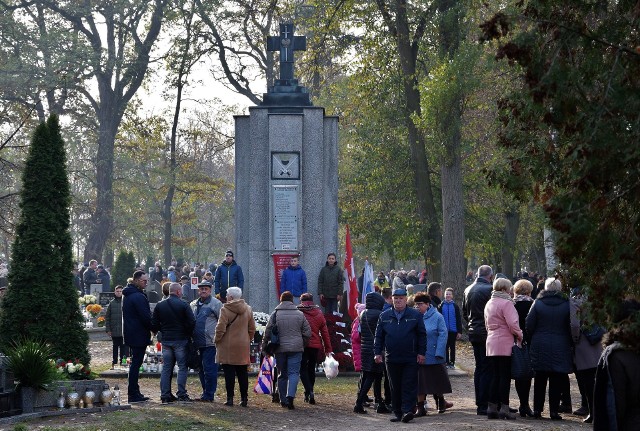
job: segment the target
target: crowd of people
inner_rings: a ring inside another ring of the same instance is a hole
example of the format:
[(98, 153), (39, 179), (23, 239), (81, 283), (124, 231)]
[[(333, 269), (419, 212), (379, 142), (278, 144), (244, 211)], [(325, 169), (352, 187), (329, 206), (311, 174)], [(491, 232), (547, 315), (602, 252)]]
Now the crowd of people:
[[(168, 276), (175, 269), (170, 266), (167, 273), (163, 273), (159, 264), (149, 274), (138, 268), (125, 286), (115, 286), (115, 296), (106, 309), (106, 330), (113, 340), (113, 366), (121, 362), (124, 355), (131, 355), (128, 379), (128, 402), (133, 403), (146, 401), (150, 398), (141, 393), (138, 382), (139, 370), (152, 334), (157, 334), (162, 343), (163, 365), (160, 382), (161, 402), (213, 402), (217, 388), (218, 370), (221, 366), (224, 374), (227, 406), (234, 406), (235, 384), (237, 380), (240, 397), (240, 406), (248, 406), (248, 367), (251, 363), (250, 348), (256, 329), (252, 309), (243, 299), (243, 279), (241, 267), (234, 261), (232, 251), (228, 250), (222, 263), (212, 272), (207, 270), (198, 281), (197, 298), (190, 298), (191, 278), (197, 275), (175, 277), (175, 281)], [(265, 341), (276, 324), (279, 331), (280, 343), (275, 351), (266, 355), (275, 355), (278, 372), (277, 389), (281, 405), (293, 410), (298, 382), (302, 381), (305, 392), (305, 402), (315, 404), (314, 386), (316, 368), (319, 352), (328, 355), (332, 350), (324, 314), (307, 291), (306, 275), (299, 265), (298, 258), (293, 258), (288, 268), (289, 274), (283, 276), (283, 287), (289, 287), (281, 294), (280, 302), (265, 329)], [(193, 400), (187, 392), (186, 383), (188, 371), (187, 360), (191, 342), (200, 352), (199, 376), (203, 392)], [(163, 298), (156, 304), (151, 314), (149, 301), (145, 292), (149, 281), (156, 273), (161, 275)], [(337, 280), (325, 279), (324, 292), (330, 300)], [(177, 393), (172, 393), (172, 380), (175, 366), (177, 366)], [(334, 253), (332, 263), (326, 265), (329, 269), (337, 267)]]
[[(391, 422), (408, 422), (427, 413), (428, 396), (432, 396), (436, 412), (443, 413), (454, 406), (444, 397), (452, 392), (447, 370), (456, 368), (456, 344), (465, 332), (473, 350), (475, 365), (473, 377), (476, 413), (489, 419), (542, 418), (548, 393), (548, 418), (561, 421), (563, 413), (572, 413), (569, 374), (575, 373), (581, 397), (580, 406), (573, 412), (598, 429), (611, 429), (611, 418), (626, 423), (639, 416), (637, 404), (619, 399), (622, 392), (636, 401), (638, 385), (628, 386), (640, 378), (637, 346), (629, 346), (628, 339), (613, 332), (603, 338), (606, 330), (588, 321), (580, 288), (573, 288), (570, 296), (559, 277), (542, 279), (523, 273), (513, 282), (487, 265), (481, 265), (457, 305), (453, 289), (434, 281), (416, 291), (410, 279), (416, 272), (378, 273), (374, 292), (367, 293), (363, 304), (356, 304), (357, 314), (351, 333), (355, 369), (361, 373), (353, 411), (364, 415), (372, 402), (375, 413), (392, 414)], [(241, 406), (248, 405), (248, 372), (250, 348), (256, 329), (250, 306), (242, 298), (242, 270), (229, 250), (214, 274), (205, 272), (198, 286), (198, 297), (188, 301), (180, 282), (164, 281), (165, 294), (151, 315), (144, 291), (150, 275), (137, 270), (126, 287), (116, 286), (116, 296), (107, 309), (107, 330), (114, 340), (114, 364), (120, 360), (126, 347), (132, 356), (128, 392), (130, 402), (146, 401), (137, 384), (137, 373), (152, 331), (162, 333), (164, 366), (161, 378), (161, 402), (191, 401), (185, 390), (187, 343), (191, 338), (200, 351), (201, 402), (212, 402), (216, 391), (218, 367), (223, 366), (227, 406), (233, 406), (236, 379), (239, 387)], [(263, 355), (274, 356), (277, 369), (273, 391), (282, 407), (293, 410), (299, 381), (304, 388), (304, 402), (316, 404), (314, 385), (318, 358), (333, 352), (324, 314), (335, 312), (341, 299), (343, 276), (334, 254), (330, 253), (318, 279), (318, 293), (324, 312), (307, 289), (306, 274), (295, 257), (282, 277), (280, 302), (270, 316), (263, 338)], [(519, 406), (510, 406), (512, 347), (525, 345), (530, 355), (531, 376), (514, 380)], [(625, 317), (638, 312), (638, 302), (631, 300), (624, 303)], [(174, 363), (178, 368), (178, 390), (175, 396), (170, 389)], [(280, 341), (272, 352), (265, 348), (275, 330)], [(426, 272), (421, 272), (419, 281), (426, 281)], [(373, 400), (367, 396), (373, 387)]]

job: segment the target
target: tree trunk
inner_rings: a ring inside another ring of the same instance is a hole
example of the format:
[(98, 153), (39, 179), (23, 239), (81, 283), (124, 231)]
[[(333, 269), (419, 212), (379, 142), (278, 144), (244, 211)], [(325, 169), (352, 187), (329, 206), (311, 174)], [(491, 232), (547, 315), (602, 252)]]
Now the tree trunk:
[[(84, 261), (86, 262), (92, 259), (101, 259), (105, 245), (112, 230), (114, 202), (113, 191), (113, 166), (115, 137), (123, 114), (116, 112), (114, 98), (111, 94), (111, 101), (102, 100), (101, 108), (97, 113), (99, 125), (98, 144), (98, 149), (96, 161), (96, 206), (91, 218), (92, 229), (86, 244), (84, 254)], [(104, 92), (101, 92), (101, 97), (104, 97)]]
[(442, 274), (441, 281), (444, 287), (452, 287), (457, 292), (464, 290), (466, 270), (464, 258), (465, 236), (463, 181), (461, 167), (459, 121), (455, 120), (452, 126), (457, 129), (449, 145), (447, 157), (441, 163), (441, 177), (443, 220), (442, 253)]
[(504, 213), (505, 222), (505, 226), (502, 250), (502, 256), (503, 272), (508, 278), (512, 279), (514, 274), (514, 254), (519, 226), (519, 212), (516, 210), (509, 210)]
[(421, 116), (420, 93), (418, 89), (416, 76), (417, 46), (412, 44), (409, 32), (409, 26), (405, 1), (399, 0), (396, 3), (396, 24), (397, 34), (396, 38), (403, 76), (403, 83), (405, 99), (405, 116), (411, 153), (411, 161), (414, 174), (414, 185), (416, 192), (418, 215), (422, 225), (422, 237), (425, 245), (423, 257), (429, 273), (432, 280), (440, 280), (441, 246), (441, 232), (437, 216), (429, 171), (429, 164), (426, 153), (424, 140), (414, 122), (413, 116)]

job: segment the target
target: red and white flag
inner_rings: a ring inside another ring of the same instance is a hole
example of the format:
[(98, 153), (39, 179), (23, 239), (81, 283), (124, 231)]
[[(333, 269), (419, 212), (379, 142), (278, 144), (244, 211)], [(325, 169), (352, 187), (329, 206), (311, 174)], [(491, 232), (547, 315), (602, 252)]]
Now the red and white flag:
[(344, 264), (345, 277), (344, 278), (344, 295), (347, 300), (347, 308), (349, 316), (354, 320), (357, 316), (357, 312), (355, 306), (358, 300), (357, 280), (356, 279), (350, 235), (349, 227), (347, 224), (346, 229), (346, 250)]

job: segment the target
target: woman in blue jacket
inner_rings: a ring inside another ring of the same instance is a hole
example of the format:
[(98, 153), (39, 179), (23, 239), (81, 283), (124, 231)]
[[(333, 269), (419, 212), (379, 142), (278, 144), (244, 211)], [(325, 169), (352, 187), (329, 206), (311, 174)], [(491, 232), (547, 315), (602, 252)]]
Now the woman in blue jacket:
[(419, 365), (418, 378), (418, 399), (416, 416), (426, 416), (425, 404), (426, 394), (433, 394), (438, 412), (443, 414), (452, 404), (447, 405), (443, 394), (452, 392), (451, 386), (445, 366), (445, 353), (448, 335), (448, 331), (443, 317), (432, 304), (430, 296), (424, 292), (418, 292), (414, 297), (414, 307), (423, 314), (423, 320), (427, 336), (427, 345), (424, 365)]

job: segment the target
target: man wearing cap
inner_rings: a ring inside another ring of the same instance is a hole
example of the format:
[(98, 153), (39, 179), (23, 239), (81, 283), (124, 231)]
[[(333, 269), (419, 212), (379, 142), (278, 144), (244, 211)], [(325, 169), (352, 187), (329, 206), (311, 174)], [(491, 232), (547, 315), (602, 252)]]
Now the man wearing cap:
[(221, 302), (226, 303), (226, 293), (228, 288), (236, 286), (242, 290), (244, 286), (244, 279), (241, 267), (235, 262), (232, 250), (227, 250), (224, 261), (216, 269), (214, 282), (215, 290), (215, 294), (219, 296)]
[(217, 388), (217, 381), (218, 367), (216, 360), (215, 332), (220, 313), (222, 307), (222, 303), (211, 295), (212, 285), (206, 282), (198, 284), (199, 298), (191, 302), (190, 305), (195, 317), (195, 327), (193, 336), (195, 345), (200, 349), (201, 365), (199, 372), (199, 376), (203, 392), (200, 398), (195, 401), (209, 402), (213, 402), (215, 393)]
[(392, 291), (393, 307), (384, 311), (380, 315), (376, 329), (374, 345), (374, 361), (379, 364), (383, 362), (383, 351), (391, 387), (393, 411), (395, 416), (390, 421), (409, 423), (414, 417), (413, 412), (417, 396), (417, 388), (416, 381), (418, 373), (418, 364), (425, 363), (426, 339), (426, 332), (421, 313), (415, 309), (407, 307), (407, 293), (405, 289), (399, 288)]

